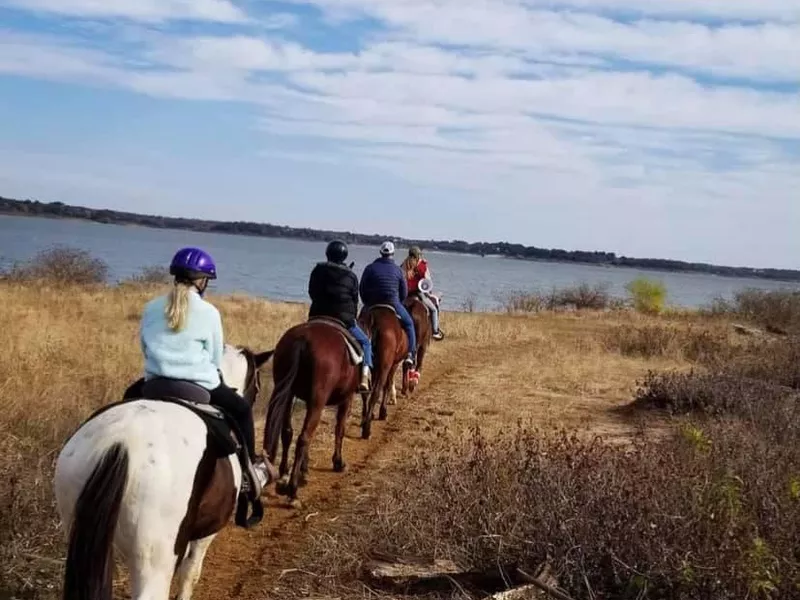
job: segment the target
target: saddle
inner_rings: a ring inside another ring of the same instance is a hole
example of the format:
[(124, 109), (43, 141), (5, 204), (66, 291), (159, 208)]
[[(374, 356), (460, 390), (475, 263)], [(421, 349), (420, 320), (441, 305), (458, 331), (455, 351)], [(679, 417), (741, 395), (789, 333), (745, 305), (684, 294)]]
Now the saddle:
[(378, 303), (365, 308), (366, 311), (369, 312), (378, 308), (382, 308), (390, 310), (399, 320), (401, 318), (392, 304)]
[(307, 321), (311, 323), (319, 323), (331, 326), (337, 330), (343, 337), (347, 348), (351, 363), (356, 366), (362, 363), (364, 359), (364, 351), (357, 339), (352, 334), (339, 320), (332, 317), (324, 316), (312, 316)]
[(413, 300), (417, 300), (421, 304), (425, 311), (427, 316), (430, 317), (431, 312), (429, 308), (423, 300), (423, 296), (422, 292), (418, 291), (414, 291), (408, 295), (407, 302)]
[[(142, 387), (142, 396), (147, 399), (176, 403), (186, 407), (200, 417), (206, 425), (213, 440), (216, 458), (224, 458), (238, 452), (243, 449), (241, 433), (236, 422), (221, 409), (210, 404), (211, 396), (209, 391), (201, 386), (189, 381), (163, 378), (154, 378), (144, 383)], [(246, 472), (246, 465), (242, 464), (243, 472)]]
[[(242, 480), (235, 515), (235, 525), (245, 528), (251, 528), (263, 519), (264, 509), (260, 498), (249, 498), (248, 491), (255, 488), (255, 482), (250, 482), (247, 451), (243, 443), (244, 438), (236, 421), (221, 409), (210, 404), (211, 394), (207, 389), (188, 381), (163, 378), (155, 378), (143, 383), (140, 398), (131, 398), (112, 403), (100, 408), (91, 415), (87, 421), (115, 406), (125, 403), (140, 400), (152, 400), (178, 404), (190, 410), (200, 418), (206, 426), (210, 440), (209, 448), (213, 451), (215, 459), (222, 459), (236, 453), (241, 468)], [(253, 506), (251, 517), (247, 516), (249, 506)]]

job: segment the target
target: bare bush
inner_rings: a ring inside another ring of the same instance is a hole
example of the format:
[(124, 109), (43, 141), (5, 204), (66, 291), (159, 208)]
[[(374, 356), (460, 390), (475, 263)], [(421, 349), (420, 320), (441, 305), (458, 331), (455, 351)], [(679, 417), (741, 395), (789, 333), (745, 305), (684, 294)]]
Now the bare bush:
[(145, 266), (137, 273), (120, 283), (124, 285), (143, 285), (147, 286), (154, 285), (168, 284), (172, 281), (172, 277), (166, 269), (162, 265)]
[(468, 570), (486, 573), (518, 567), (531, 571), (546, 561), (555, 568), (561, 587), (582, 598), (588, 586), (597, 598), (702, 598), (710, 600), (732, 600), (770, 592), (790, 598), (800, 572), (795, 556), (800, 519), (792, 476), (800, 455), (797, 444), (772, 443), (740, 422), (717, 422), (703, 429), (690, 425), (660, 445), (638, 439), (629, 447), (612, 446), (564, 433), (553, 435), (521, 428), (514, 434), (489, 439), (478, 432), (457, 447), (423, 453), (383, 496), (374, 509), (345, 523), (337, 537), (319, 542), (310, 568), (348, 580), (360, 575), (360, 566), (374, 554), (447, 558)]
[(715, 315), (737, 316), (762, 326), (770, 330), (779, 331), (800, 332), (800, 290), (785, 290), (769, 291), (758, 289), (746, 289), (735, 294), (733, 300), (716, 299), (707, 310), (710, 314)]
[(615, 351), (627, 356), (635, 356), (647, 358), (660, 357), (669, 357), (677, 359), (685, 359), (693, 362), (708, 363), (726, 359), (738, 350), (732, 345), (727, 335), (719, 331), (702, 327), (682, 326), (656, 323), (643, 325), (627, 323), (613, 328), (606, 333), (603, 340), (605, 347), (610, 351)]
[(108, 265), (101, 259), (93, 257), (86, 250), (64, 246), (55, 246), (42, 251), (25, 263), (18, 263), (11, 267), (6, 274), (5, 278), (12, 281), (19, 281), (44, 280), (54, 283), (81, 285), (102, 284), (106, 282), (109, 271)]
[(514, 291), (500, 298), (501, 305), (508, 312), (531, 312), (552, 311), (562, 309), (585, 310), (605, 310), (611, 308), (619, 308), (620, 303), (613, 300), (606, 284), (591, 285), (583, 283), (575, 286), (560, 289), (555, 288), (548, 292)]

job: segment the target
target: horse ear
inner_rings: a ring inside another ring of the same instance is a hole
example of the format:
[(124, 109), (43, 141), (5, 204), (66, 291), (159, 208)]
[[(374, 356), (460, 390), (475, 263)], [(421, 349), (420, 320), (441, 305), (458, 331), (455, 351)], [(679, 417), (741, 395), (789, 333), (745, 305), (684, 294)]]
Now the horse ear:
[(256, 368), (259, 369), (270, 360), (274, 353), (274, 349), (272, 350), (266, 351), (262, 353), (256, 354), (254, 357)]

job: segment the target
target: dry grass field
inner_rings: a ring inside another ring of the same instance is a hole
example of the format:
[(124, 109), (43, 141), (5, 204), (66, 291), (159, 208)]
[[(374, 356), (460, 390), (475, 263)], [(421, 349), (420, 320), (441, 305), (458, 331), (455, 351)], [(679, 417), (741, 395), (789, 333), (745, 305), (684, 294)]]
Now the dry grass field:
[[(552, 561), (565, 588), (580, 597), (721, 598), (799, 595), (796, 550), (800, 533), (800, 477), (794, 431), (755, 439), (759, 421), (732, 408), (718, 421), (688, 422), (665, 411), (621, 412), (635, 398), (681, 413), (687, 403), (681, 381), (639, 389), (649, 372), (710, 373), (754, 352), (752, 339), (735, 333), (728, 318), (681, 314), (653, 317), (620, 310), (525, 314), (444, 313), (442, 323), (447, 339), (434, 345), (418, 391), (411, 399), (400, 397), (369, 442), (358, 439), (357, 408), (353, 413), (344, 449), (347, 472), (331, 473), (333, 413), (326, 416), (313, 443), (309, 485), (301, 490), (302, 506), (291, 508), (272, 496), (265, 521), (252, 532), (229, 527), (212, 546), (195, 596), (199, 599), (369, 595), (358, 568), (374, 552), (453, 558), (471, 569), (508, 561), (521, 565)], [(163, 288), (142, 285), (65, 287), (34, 282), (0, 282), (0, 482), (0, 598), (58, 598), (63, 550), (51, 489), (53, 462), (66, 437), (93, 409), (117, 399), (142, 368), (136, 328), (143, 303)], [(227, 341), (260, 351), (273, 347), (285, 329), (304, 319), (306, 307), (245, 297), (211, 295), (222, 312)], [(755, 359), (737, 365), (764, 383), (778, 377)], [(272, 380), (257, 403), (256, 426), (261, 430)], [(713, 405), (716, 380), (695, 385)], [(740, 384), (722, 393), (728, 399), (747, 395)], [(452, 593), (477, 597), (479, 592), (462, 589)], [(125, 574), (119, 572), (120, 594), (125, 594)], [(758, 489), (771, 496), (761, 503)], [(731, 583), (713, 583), (724, 575)], [(741, 457), (746, 447), (753, 461)]]

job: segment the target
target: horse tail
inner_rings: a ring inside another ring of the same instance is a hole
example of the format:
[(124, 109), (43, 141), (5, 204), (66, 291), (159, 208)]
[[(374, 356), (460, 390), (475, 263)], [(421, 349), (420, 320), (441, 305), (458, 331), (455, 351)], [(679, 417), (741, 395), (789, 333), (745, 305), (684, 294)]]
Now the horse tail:
[(292, 343), (290, 351), (291, 360), (289, 369), (285, 376), (275, 386), (267, 411), (265, 431), (265, 445), (271, 462), (277, 453), (277, 446), (287, 414), (291, 410), (293, 397), (293, 386), (299, 372), (302, 355), (307, 346), (306, 338), (298, 337)]
[(124, 492), (127, 484), (129, 460), (127, 449), (120, 443), (114, 443), (104, 454), (92, 472), (77, 500), (69, 536), (62, 600), (112, 600), (113, 561), (113, 541)]

